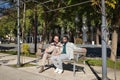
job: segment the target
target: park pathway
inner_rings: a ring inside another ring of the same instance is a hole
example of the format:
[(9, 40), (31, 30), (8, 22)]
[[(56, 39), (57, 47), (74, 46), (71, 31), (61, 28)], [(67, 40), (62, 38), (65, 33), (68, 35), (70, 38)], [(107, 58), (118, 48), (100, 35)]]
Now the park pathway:
[[(41, 64), (41, 61), (38, 62), (40, 63), (35, 63), (34, 61), (36, 58), (25, 57), (24, 60), (25, 64), (26, 63), (30, 62), (32, 64), (36, 64), (36, 66), (25, 67), (19, 68), (14, 68), (7, 65), (9, 65), (16, 64), (17, 62), (17, 56), (15, 55), (4, 54), (0, 53), (0, 80), (97, 80), (102, 77), (102, 72), (101, 67), (93, 66), (89, 66), (86, 64), (87, 65), (79, 64), (76, 66), (80, 67), (84, 67), (84, 69), (77, 71), (75, 76), (73, 76), (73, 72), (71, 70), (67, 69), (65, 69), (63, 74), (59, 75), (61, 74), (54, 73), (54, 68), (50, 68), (45, 71), (42, 73), (38, 73), (39, 69), (40, 68), (36, 68)], [(107, 72), (108, 78), (111, 78), (109, 79), (114, 80), (114, 70), (108, 68)], [(120, 72), (118, 69), (116, 73), (117, 79), (118, 80), (120, 80)]]

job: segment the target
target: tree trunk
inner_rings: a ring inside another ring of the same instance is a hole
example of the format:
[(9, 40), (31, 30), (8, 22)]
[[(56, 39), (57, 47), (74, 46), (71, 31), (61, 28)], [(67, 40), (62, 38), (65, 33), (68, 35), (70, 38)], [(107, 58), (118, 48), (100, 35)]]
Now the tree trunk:
[(117, 53), (117, 46), (118, 38), (118, 34), (116, 30), (114, 30), (112, 34), (112, 46), (110, 59), (114, 61), (115, 61)]
[(45, 23), (43, 25), (44, 27), (42, 35), (42, 41), (46, 42), (47, 36), (47, 21), (45, 19)]
[(38, 19), (37, 14), (37, 6), (35, 6), (34, 11), (34, 50), (36, 54), (37, 50), (37, 30), (38, 32), (37, 27), (38, 25), (37, 24), (38, 20), (36, 19)]
[(23, 15), (23, 19), (22, 30), (22, 42), (26, 42), (24, 40), (25, 35), (24, 30), (25, 32), (25, 25), (26, 13), (26, 3), (22, 4), (24, 5)]
[(96, 38), (96, 45), (99, 45), (99, 29), (97, 27)]

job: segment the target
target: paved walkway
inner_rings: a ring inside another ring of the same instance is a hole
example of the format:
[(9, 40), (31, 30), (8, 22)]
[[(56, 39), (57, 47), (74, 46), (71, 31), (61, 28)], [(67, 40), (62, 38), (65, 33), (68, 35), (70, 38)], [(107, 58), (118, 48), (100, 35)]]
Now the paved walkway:
[[(91, 66), (79, 64), (78, 67), (84, 67), (84, 72), (83, 70), (77, 71), (75, 76), (73, 76), (73, 72), (70, 70), (64, 70), (64, 73), (60, 75), (56, 73), (54, 73), (54, 68), (47, 69), (47, 70), (42, 73), (38, 73), (39, 69), (40, 68), (36, 68), (39, 66), (26, 67), (18, 68), (13, 68), (6, 65), (16, 64), (17, 62), (17, 57), (16, 55), (12, 55), (4, 54), (0, 53), (0, 65), (1, 63), (0, 70), (0, 80), (98, 80), (99, 78), (99, 76), (100, 78), (102, 74), (101, 74), (102, 72), (101, 67)], [(107, 72), (109, 74), (107, 74), (110, 79), (113, 80), (114, 80), (114, 70), (110, 69), (108, 69)], [(35, 60), (35, 58), (25, 57), (24, 58), (24, 63), (30, 62), (32, 64), (38, 64), (33, 62), (31, 62)], [(120, 71), (117, 70), (116, 74), (117, 78), (117, 80), (120, 80)], [(41, 62), (40, 60), (39, 64), (40, 66)], [(69, 66), (71, 66), (70, 64)]]
[(23, 70), (16, 69), (6, 66), (0, 66), (0, 80), (55, 80), (55, 79), (44, 76), (32, 73), (31, 71), (31, 73), (26, 71), (21, 71)]

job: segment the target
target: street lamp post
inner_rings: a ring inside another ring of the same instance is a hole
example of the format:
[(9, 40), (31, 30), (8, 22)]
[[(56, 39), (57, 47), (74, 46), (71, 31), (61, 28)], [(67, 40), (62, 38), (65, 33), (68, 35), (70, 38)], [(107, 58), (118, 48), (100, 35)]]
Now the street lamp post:
[(18, 50), (17, 55), (18, 53), (17, 57), (18, 61), (17, 59), (17, 65), (19, 68), (20, 64), (20, 6), (19, 8), (20, 4), (20, 2), (21, 1), (17, 0), (17, 40)]
[(106, 18), (105, 5), (105, 0), (100, 1), (102, 2), (102, 25), (101, 26), (102, 36), (101, 40), (102, 38), (102, 80), (107, 80), (107, 71), (106, 58), (106, 54), (107, 56), (106, 51)]

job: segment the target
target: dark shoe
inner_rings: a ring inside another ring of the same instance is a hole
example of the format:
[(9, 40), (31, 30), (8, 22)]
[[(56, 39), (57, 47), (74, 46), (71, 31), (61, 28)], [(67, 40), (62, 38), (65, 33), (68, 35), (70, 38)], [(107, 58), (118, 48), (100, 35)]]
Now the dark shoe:
[(39, 70), (39, 73), (42, 73), (44, 70), (44, 66), (41, 66)]

